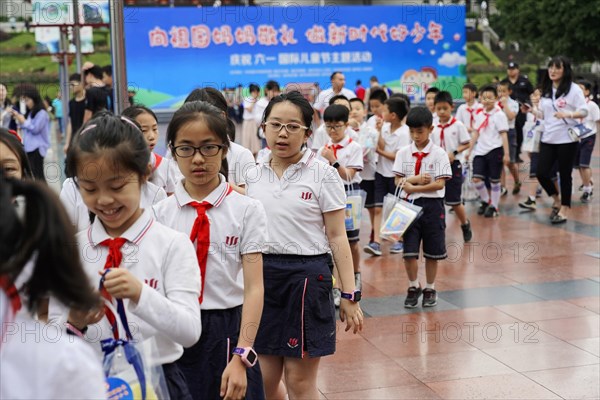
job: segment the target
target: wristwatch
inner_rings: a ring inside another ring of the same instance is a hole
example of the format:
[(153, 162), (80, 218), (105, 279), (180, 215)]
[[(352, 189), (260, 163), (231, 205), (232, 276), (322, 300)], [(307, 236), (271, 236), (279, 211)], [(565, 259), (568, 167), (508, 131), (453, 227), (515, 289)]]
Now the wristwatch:
[(232, 354), (240, 356), (241, 360), (245, 365), (245, 366), (249, 368), (253, 367), (256, 363), (258, 358), (257, 354), (252, 347), (247, 347), (243, 348), (237, 347), (233, 350)]
[(340, 297), (351, 301), (352, 302), (358, 302), (361, 300), (362, 296), (361, 292), (360, 290), (356, 290), (352, 293), (348, 293), (342, 292)]
[(454, 156), (457, 156), (459, 153), (456, 149), (453, 153)]
[(339, 162), (336, 160), (332, 165), (331, 163), (332, 167), (334, 167), (336, 169), (338, 169), (340, 166)]

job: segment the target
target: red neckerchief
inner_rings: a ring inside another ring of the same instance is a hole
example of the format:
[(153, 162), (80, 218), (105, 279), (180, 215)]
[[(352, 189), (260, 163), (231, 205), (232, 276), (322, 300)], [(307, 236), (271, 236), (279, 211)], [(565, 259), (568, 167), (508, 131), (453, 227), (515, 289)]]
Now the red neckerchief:
[[(104, 270), (115, 268), (119, 268), (122, 261), (121, 247), (127, 242), (127, 239), (121, 237), (113, 239), (107, 239), (101, 242), (99, 245), (108, 247), (109, 251), (105, 264)], [(104, 307), (105, 314), (113, 330), (113, 334), (116, 339), (119, 339), (118, 327), (116, 318), (113, 312), (106, 304)], [(107, 301), (112, 303), (112, 297), (103, 286), (101, 292), (102, 297), (106, 299)]]
[(456, 118), (454, 117), (453, 116), (449, 123), (442, 125), (444, 124), (438, 124), (438, 127), (441, 128), (440, 137), (440, 145), (444, 150), (446, 149), (445, 145), (444, 132), (445, 128), (449, 127), (455, 123), (456, 122)]
[[(339, 144), (331, 144), (329, 147), (333, 150), (333, 154), (336, 159), (337, 159), (337, 151), (340, 149), (344, 148), (346, 146)], [(352, 138), (349, 138), (348, 144), (350, 144), (352, 142)]]
[[(206, 213), (213, 205), (205, 201), (199, 203), (194, 201), (187, 204), (197, 209), (197, 217), (194, 222), (190, 236), (190, 240), (196, 243), (196, 252), (201, 274), (201, 294), (199, 300), (200, 305), (203, 301), (208, 253), (210, 245), (210, 222), (206, 214)], [(232, 187), (228, 185), (226, 196), (232, 192)]]
[(416, 152), (412, 153), (412, 156), (417, 158), (417, 160), (415, 166), (415, 175), (418, 175), (420, 172), (421, 167), (422, 159), (428, 155), (430, 153), (419, 152)]

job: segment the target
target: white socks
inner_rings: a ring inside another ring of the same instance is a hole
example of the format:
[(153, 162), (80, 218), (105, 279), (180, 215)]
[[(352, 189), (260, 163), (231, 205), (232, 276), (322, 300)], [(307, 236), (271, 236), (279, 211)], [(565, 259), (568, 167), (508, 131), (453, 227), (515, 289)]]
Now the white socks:
[(501, 195), (501, 183), (491, 183), (491, 202), (492, 206), (498, 209), (498, 206)]

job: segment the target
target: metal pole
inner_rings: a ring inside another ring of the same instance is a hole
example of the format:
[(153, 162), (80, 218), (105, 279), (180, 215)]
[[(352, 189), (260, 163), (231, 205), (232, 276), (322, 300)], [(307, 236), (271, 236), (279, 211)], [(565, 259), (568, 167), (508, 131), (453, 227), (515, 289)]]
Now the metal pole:
[(78, 0), (73, 0), (74, 18), (74, 26), (73, 30), (74, 42), (76, 50), (76, 71), (81, 73), (81, 65), (82, 67), (81, 58), (81, 43), (80, 38), (79, 13)]
[(110, 0), (109, 4), (110, 10), (110, 24), (111, 50), (113, 73), (113, 86), (114, 110), (115, 114), (120, 114), (126, 107), (128, 101), (127, 92), (127, 85), (126, 66), (124, 42), (124, 25), (123, 0)]

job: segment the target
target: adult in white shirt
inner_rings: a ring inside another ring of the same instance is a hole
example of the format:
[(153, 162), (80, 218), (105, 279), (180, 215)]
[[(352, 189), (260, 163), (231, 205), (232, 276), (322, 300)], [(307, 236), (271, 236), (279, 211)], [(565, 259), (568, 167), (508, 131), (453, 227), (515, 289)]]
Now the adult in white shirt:
[[(264, 121), (263, 120), (263, 115), (265, 110), (271, 99), (277, 96), (281, 93), (280, 85), (275, 80), (269, 80), (265, 85), (264, 91), (265, 95), (257, 101), (254, 107), (254, 112), (253, 112), (256, 124), (256, 125), (260, 127)], [(264, 133), (262, 129), (263, 128), (259, 128), (259, 136), (264, 140)]]
[[(541, 138), (537, 177), (540, 183), (549, 196), (553, 197), (554, 201), (551, 222), (557, 224), (566, 222), (568, 210), (571, 206), (572, 182), (572, 170), (579, 139), (570, 134), (574, 126), (580, 123), (579, 119), (587, 117), (588, 111), (582, 90), (572, 80), (572, 71), (570, 61), (562, 56), (556, 56), (549, 61), (547, 75), (542, 84), (542, 97), (540, 101), (540, 109), (535, 111), (538, 117), (544, 119), (544, 131)], [(557, 161), (560, 177), (560, 196), (551, 178), (552, 165)]]
[(351, 99), (356, 97), (355, 93), (350, 90), (345, 88), (345, 77), (343, 73), (339, 71), (334, 71), (330, 78), (331, 87), (320, 92), (313, 106), (316, 111), (322, 114), (325, 108), (329, 105), (329, 101), (333, 96), (340, 95), (344, 95), (347, 99)]

